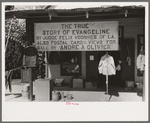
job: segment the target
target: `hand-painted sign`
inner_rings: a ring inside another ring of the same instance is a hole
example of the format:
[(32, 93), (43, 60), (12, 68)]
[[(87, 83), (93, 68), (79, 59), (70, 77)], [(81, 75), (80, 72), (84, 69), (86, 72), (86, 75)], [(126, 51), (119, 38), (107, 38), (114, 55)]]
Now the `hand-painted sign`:
[(38, 50), (39, 51), (114, 51), (116, 50), (117, 51), (119, 47), (118, 42), (118, 21), (107, 21), (103, 22), (77, 22), (57, 23), (35, 23), (34, 34), (34, 38), (36, 46), (36, 47)]

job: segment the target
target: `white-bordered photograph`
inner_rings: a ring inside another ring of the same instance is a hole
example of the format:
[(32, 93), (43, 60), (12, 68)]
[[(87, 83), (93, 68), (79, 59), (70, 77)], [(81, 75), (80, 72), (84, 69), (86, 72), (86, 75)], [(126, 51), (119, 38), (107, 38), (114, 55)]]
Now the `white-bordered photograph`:
[(5, 121), (148, 121), (148, 115), (148, 52), (149, 48), (148, 31), (149, 26), (148, 23), (149, 7), (147, 2), (112, 2), (108, 3), (104, 2), (49, 2), (42, 3), (18, 2), (3, 2), (2, 5), (2, 88), (2, 120)]

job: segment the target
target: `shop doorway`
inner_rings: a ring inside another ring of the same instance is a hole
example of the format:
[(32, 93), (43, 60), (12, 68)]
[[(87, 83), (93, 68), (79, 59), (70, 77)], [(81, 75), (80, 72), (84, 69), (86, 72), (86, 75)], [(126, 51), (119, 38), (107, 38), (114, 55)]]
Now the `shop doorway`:
[[(115, 66), (117, 66), (118, 62), (118, 60), (121, 60), (122, 62), (121, 66), (121, 70), (119, 74), (118, 76), (118, 74), (111, 76), (109, 76), (109, 85), (111, 86), (124, 87), (126, 81), (134, 81), (134, 77), (135, 59), (135, 40), (133, 39), (123, 39), (120, 44), (121, 51), (109, 51), (108, 53), (114, 58)], [(97, 85), (97, 88), (105, 88), (106, 83), (106, 76), (99, 74), (98, 69), (98, 65), (100, 60), (103, 55), (105, 55), (106, 51), (87, 51), (86, 54), (86, 81), (87, 81), (98, 84)], [(128, 57), (130, 57), (131, 61), (131, 65), (128, 61)]]
[[(106, 82), (105, 84), (106, 80), (106, 76), (101, 74), (99, 74), (98, 68), (99, 62), (102, 56), (104, 56), (106, 53), (106, 51), (87, 51), (86, 54), (86, 59), (87, 57), (86, 62), (86, 81), (92, 82), (92, 83), (97, 85), (97, 88), (105, 88)], [(109, 53), (108, 51), (109, 55), (111, 55), (114, 59), (115, 64), (117, 64), (117, 62), (120, 58), (120, 52), (118, 51), (109, 51)], [(109, 85), (116, 86), (118, 86), (118, 82), (114, 80), (116, 79), (116, 76), (115, 75), (113, 76), (109, 76)]]
[(92, 82), (93, 85), (96, 85), (98, 80), (98, 51), (87, 51), (86, 54), (86, 81), (88, 82)]
[[(130, 81), (128, 80), (133, 81), (134, 81), (135, 69), (135, 40), (131, 38), (132, 39), (128, 38), (130, 39), (124, 39), (122, 42), (122, 84), (120, 85), (125, 86), (125, 81)], [(128, 57), (131, 58), (131, 64), (129, 61)]]

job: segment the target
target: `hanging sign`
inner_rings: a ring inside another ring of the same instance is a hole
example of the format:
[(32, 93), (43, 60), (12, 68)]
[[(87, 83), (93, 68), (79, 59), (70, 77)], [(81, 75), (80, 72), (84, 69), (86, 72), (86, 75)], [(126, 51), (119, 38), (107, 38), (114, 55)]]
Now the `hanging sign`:
[(34, 26), (34, 38), (37, 50), (40, 51), (117, 51), (118, 49), (118, 21), (106, 21), (104, 22), (79, 22), (51, 23), (35, 23)]

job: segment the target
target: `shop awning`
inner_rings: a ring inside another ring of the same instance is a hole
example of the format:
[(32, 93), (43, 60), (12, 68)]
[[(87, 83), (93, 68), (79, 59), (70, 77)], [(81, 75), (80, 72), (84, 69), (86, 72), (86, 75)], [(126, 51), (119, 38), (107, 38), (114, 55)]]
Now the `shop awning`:
[(126, 6), (122, 7), (118, 6), (112, 6), (110, 7), (100, 7), (88, 8), (84, 8), (66, 9), (46, 9), (30, 10), (26, 10), (10, 11), (6, 11), (5, 13), (5, 17), (7, 18), (11, 18), (15, 16), (17, 18), (23, 19), (36, 18), (47, 18), (50, 14), (53, 17), (61, 18), (70, 17), (79, 17), (86, 16), (88, 14), (90, 16), (95, 16), (108, 17), (113, 16), (120, 17), (124, 17), (128, 16), (129, 17), (144, 17), (145, 15), (145, 8), (142, 6)]

